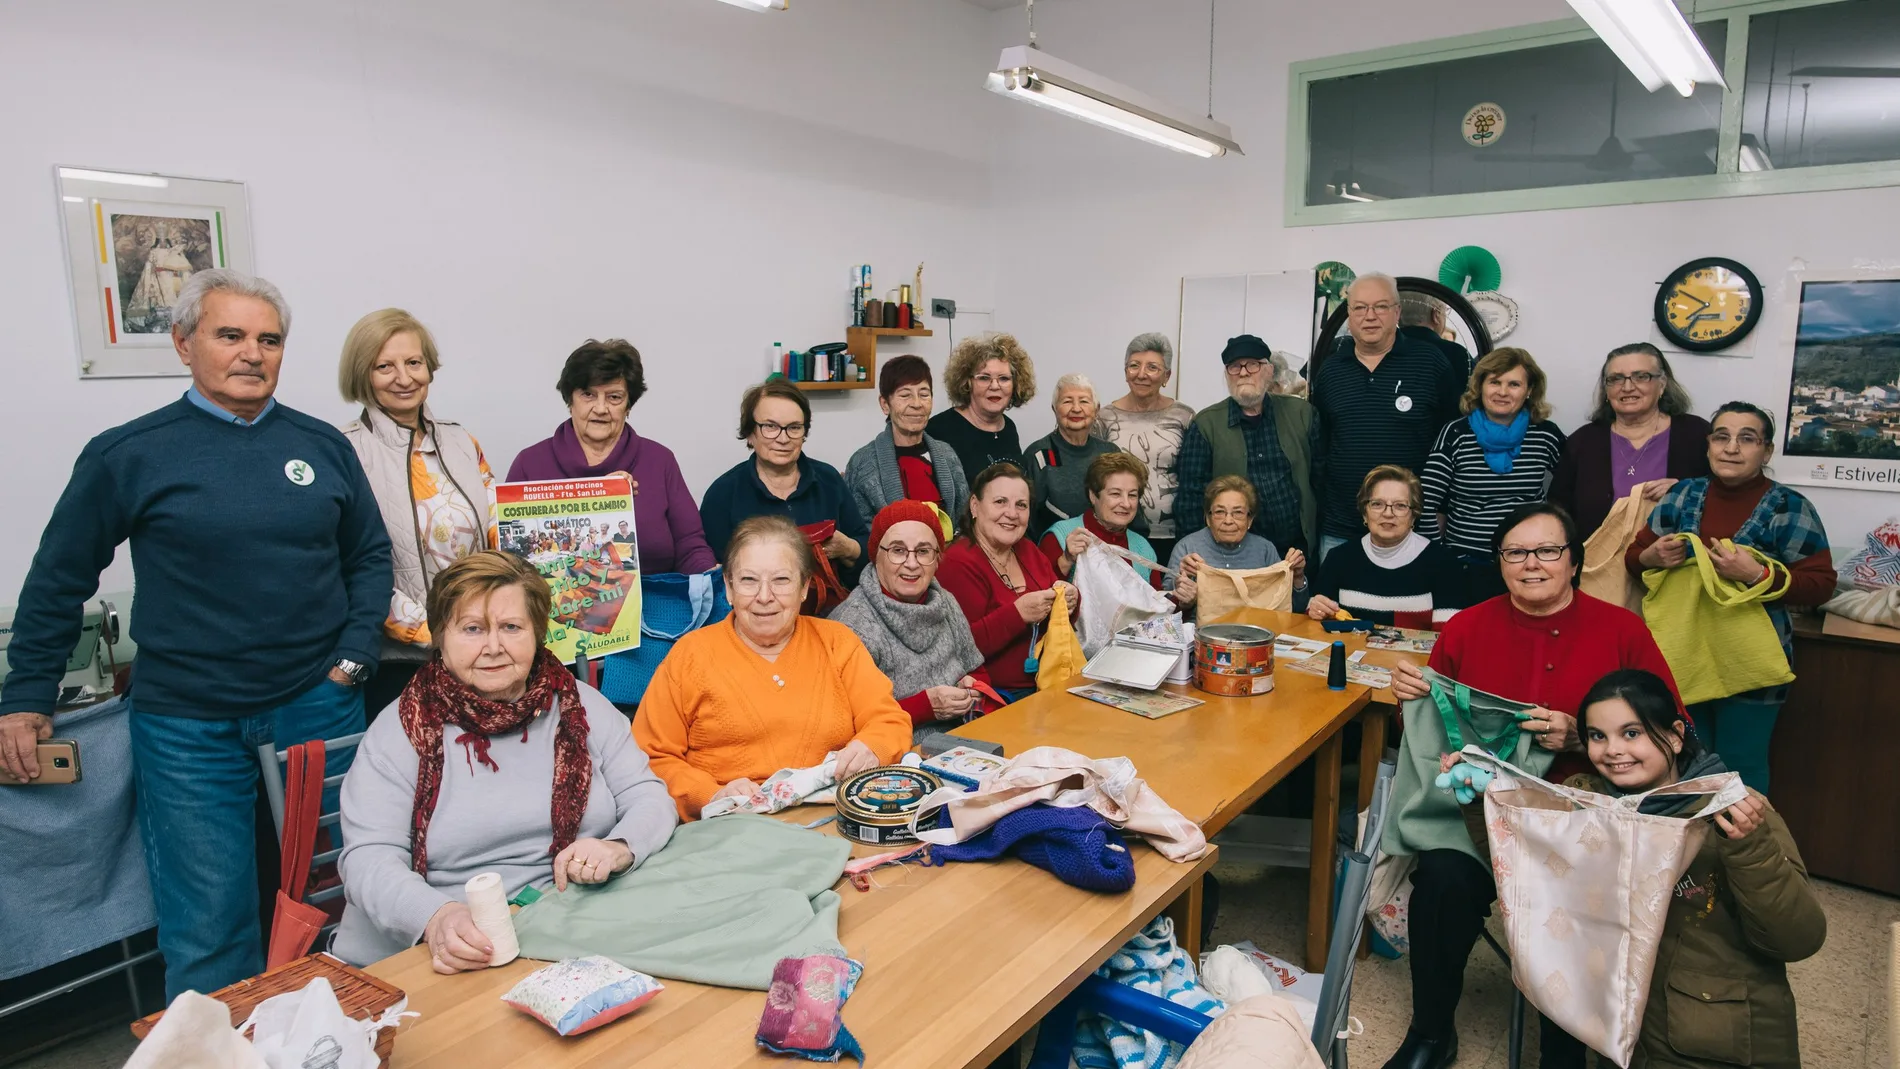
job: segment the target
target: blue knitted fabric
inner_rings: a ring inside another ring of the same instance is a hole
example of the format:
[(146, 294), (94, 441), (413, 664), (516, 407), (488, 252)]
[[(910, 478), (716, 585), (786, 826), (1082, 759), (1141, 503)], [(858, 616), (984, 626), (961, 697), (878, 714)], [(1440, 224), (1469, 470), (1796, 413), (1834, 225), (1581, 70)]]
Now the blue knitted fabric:
[(1031, 864), (1048, 870), (1070, 885), (1098, 891), (1127, 891), (1135, 885), (1135, 870), (1122, 832), (1089, 807), (1056, 807), (1041, 802), (1003, 816), (994, 825), (961, 844), (930, 846), (924, 864), (936, 866), (945, 862), (989, 860), (1012, 854)]

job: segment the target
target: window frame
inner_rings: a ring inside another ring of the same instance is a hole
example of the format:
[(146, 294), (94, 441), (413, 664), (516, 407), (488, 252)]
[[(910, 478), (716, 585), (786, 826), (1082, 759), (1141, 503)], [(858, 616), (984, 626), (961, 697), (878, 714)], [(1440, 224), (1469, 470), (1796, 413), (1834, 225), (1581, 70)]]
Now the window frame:
[(1727, 20), (1727, 42), (1722, 61), (1724, 80), (1715, 174), (1487, 192), (1446, 194), (1383, 201), (1312, 205), (1306, 204), (1310, 146), (1308, 134), (1309, 88), (1313, 82), (1406, 67), (1596, 39), (1583, 20), (1574, 18), (1292, 63), (1289, 78), (1284, 223), (1291, 226), (1468, 216), (1530, 211), (1880, 187), (1900, 185), (1900, 159), (1747, 172), (1739, 168), (1750, 19), (1754, 15), (1847, 2), (1843, 0), (1692, 0), (1696, 21)]

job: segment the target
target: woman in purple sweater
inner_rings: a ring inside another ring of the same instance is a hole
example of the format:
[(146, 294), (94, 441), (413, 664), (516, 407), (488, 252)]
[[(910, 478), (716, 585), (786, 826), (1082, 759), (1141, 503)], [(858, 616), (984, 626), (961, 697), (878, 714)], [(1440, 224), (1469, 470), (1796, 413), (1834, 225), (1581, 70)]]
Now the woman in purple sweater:
[(704, 572), (717, 566), (715, 556), (705, 537), (696, 503), (688, 490), (673, 451), (659, 443), (639, 437), (626, 423), (631, 406), (646, 392), (640, 353), (625, 340), (589, 340), (569, 355), (557, 385), (572, 417), (560, 425), (552, 436), (519, 452), (508, 471), (507, 481), (567, 479), (623, 474), (634, 481), (638, 545), (642, 572), (649, 574)]
[(1613, 505), (1637, 484), (1646, 484), (1645, 497), (1653, 505), (1676, 480), (1708, 476), (1708, 423), (1690, 411), (1690, 400), (1658, 348), (1647, 343), (1634, 343), (1613, 349), (1607, 356), (1596, 389), (1591, 421), (1570, 435), (1547, 497), (1567, 510), (1586, 537), (1603, 523)]

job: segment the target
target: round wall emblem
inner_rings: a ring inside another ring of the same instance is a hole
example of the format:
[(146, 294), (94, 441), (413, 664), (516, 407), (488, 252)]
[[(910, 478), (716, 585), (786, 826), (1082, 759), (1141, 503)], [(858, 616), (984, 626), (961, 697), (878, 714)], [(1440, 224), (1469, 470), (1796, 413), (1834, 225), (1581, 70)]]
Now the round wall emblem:
[(1506, 127), (1506, 116), (1504, 110), (1495, 103), (1485, 102), (1474, 105), (1466, 112), (1462, 121), (1462, 135), (1469, 144), (1478, 147), (1487, 147), (1499, 141)]

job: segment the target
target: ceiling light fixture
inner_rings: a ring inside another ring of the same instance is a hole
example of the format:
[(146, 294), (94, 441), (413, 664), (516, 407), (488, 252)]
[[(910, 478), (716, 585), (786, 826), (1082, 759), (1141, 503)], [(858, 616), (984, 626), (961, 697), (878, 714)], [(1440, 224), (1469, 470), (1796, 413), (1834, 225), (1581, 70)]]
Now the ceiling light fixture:
[(1743, 172), (1759, 172), (1773, 170), (1774, 166), (1765, 149), (1753, 134), (1744, 134), (1741, 140), (1739, 159), (1739, 170)]
[(1651, 93), (1669, 83), (1683, 96), (1691, 97), (1697, 84), (1725, 85), (1722, 73), (1672, 0), (1567, 0), (1573, 8)]
[(1227, 126), (1210, 118), (1199, 119), (1124, 85), (1044, 53), (1036, 43), (1033, 21), (1033, 0), (1028, 0), (1030, 44), (1003, 49), (996, 69), (987, 75), (984, 87), (1005, 97), (1033, 104), (1166, 148), (1207, 159), (1241, 150)]
[(789, 0), (723, 0), (725, 3), (755, 11), (776, 10), (787, 10)]

